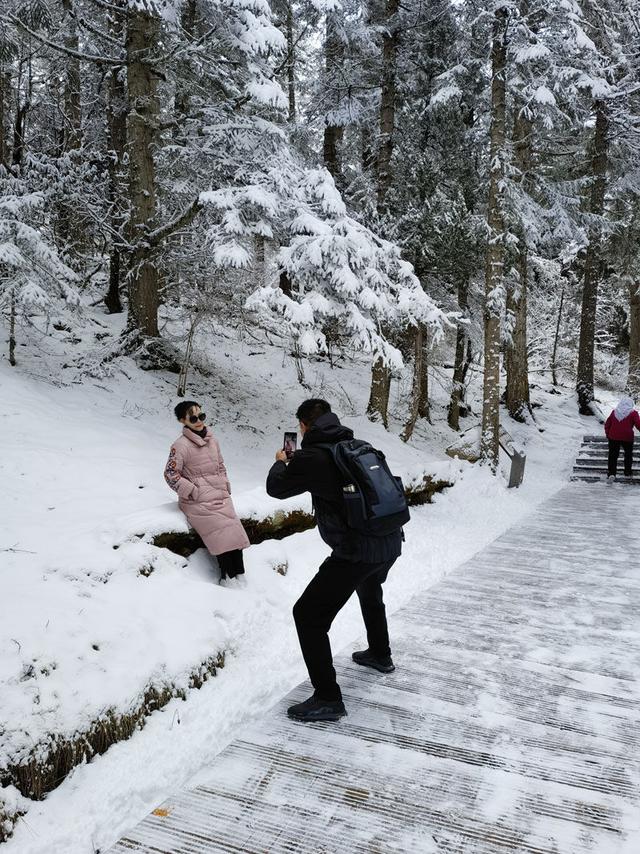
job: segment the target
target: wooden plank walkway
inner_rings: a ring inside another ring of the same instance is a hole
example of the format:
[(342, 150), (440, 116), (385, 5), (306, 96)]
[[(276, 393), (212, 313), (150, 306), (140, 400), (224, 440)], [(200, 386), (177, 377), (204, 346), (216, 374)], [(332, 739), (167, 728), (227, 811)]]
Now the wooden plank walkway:
[(111, 854), (209, 854), (213, 852), (269, 852), (495, 854), (520, 851), (529, 854), (640, 854), (640, 492), (625, 486), (571, 484), (552, 498), (523, 524), (508, 531), (461, 568), (390, 618), (397, 672), (385, 677), (352, 664), (348, 655), (338, 656), (337, 665), (349, 716), (337, 724), (307, 725), (288, 721), (283, 710), (310, 694), (309, 684), (302, 684), (218, 756), (206, 783), (177, 793), (118, 842)]

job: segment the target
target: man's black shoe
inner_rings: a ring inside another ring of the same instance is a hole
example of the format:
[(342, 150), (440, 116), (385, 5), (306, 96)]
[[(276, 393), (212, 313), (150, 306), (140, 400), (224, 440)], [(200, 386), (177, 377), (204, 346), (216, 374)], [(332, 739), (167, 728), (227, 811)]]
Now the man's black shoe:
[(377, 658), (368, 649), (363, 651), (355, 651), (352, 655), (352, 660), (356, 663), (360, 665), (372, 668), (383, 673), (391, 673), (396, 669), (390, 656), (382, 658)]
[(303, 702), (292, 706), (288, 708), (287, 713), (289, 717), (299, 721), (307, 722), (322, 721), (336, 721), (347, 714), (344, 704), (342, 700), (324, 700), (312, 696)]

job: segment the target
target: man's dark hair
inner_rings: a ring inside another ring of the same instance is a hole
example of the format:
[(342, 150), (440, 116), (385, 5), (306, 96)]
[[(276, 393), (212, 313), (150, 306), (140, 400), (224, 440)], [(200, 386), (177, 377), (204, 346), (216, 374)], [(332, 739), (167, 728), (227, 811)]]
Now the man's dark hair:
[(298, 408), (296, 415), (298, 421), (304, 423), (306, 427), (311, 426), (320, 416), (331, 412), (331, 407), (329, 403), (322, 399), (307, 399)]
[(182, 401), (175, 406), (174, 410), (177, 420), (182, 420), (187, 414), (192, 407), (200, 407), (200, 404), (194, 401)]

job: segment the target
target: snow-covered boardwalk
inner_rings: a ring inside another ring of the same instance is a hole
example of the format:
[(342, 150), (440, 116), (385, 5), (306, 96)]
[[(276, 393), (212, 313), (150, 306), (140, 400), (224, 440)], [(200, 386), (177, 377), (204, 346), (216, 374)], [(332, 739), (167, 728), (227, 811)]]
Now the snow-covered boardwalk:
[[(573, 484), (562, 490), (519, 527), (510, 530), (451, 575), (390, 619), (397, 671), (385, 677), (354, 666), (345, 653), (337, 661), (349, 716), (337, 724), (304, 725), (286, 720), (285, 706), (309, 695), (305, 683), (231, 743), (197, 787), (178, 792), (113, 847), (113, 853), (184, 854), (211, 852), (380, 852), (495, 854), (503, 851), (536, 854), (639, 854), (640, 842), (640, 491), (633, 487)], [(277, 662), (256, 662), (256, 667), (277, 666)]]

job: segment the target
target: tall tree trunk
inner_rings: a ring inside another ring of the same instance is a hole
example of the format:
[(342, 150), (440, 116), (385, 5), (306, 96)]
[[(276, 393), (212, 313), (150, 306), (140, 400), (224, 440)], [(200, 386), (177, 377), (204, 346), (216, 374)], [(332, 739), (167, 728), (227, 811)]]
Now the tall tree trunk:
[(23, 163), (27, 114), (31, 105), (28, 100), (20, 104), (20, 94), (18, 94), (18, 103), (14, 125), (12, 160), (12, 165), (21, 168)]
[[(63, 13), (62, 30), (62, 43), (69, 53), (64, 54), (64, 72), (62, 102), (62, 110), (61, 149), (59, 153), (63, 156), (81, 147), (82, 140), (81, 83), (81, 68), (79, 58), (71, 54), (79, 52), (79, 40), (72, 0), (62, 0)], [(73, 201), (68, 198), (67, 194), (64, 190), (56, 205), (56, 228), (59, 241), (73, 251), (83, 241)]]
[(492, 63), (491, 119), (490, 140), (490, 179), (487, 215), (489, 238), (486, 254), (485, 279), (484, 328), (484, 372), (481, 441), (480, 450), (482, 459), (488, 463), (493, 471), (497, 471), (499, 450), (500, 361), (500, 322), (503, 300), (502, 294), (504, 273), (504, 225), (502, 183), (504, 178), (506, 150), (505, 141), (506, 109), (506, 65), (507, 49), (506, 40), (509, 14), (507, 8), (500, 7), (495, 11), (491, 57)]
[(296, 99), (295, 76), (295, 58), (294, 23), (293, 9), (292, 0), (286, 0), (286, 22), (287, 64), (286, 68), (287, 74), (288, 102), (288, 120), (292, 125), (296, 120)]
[[(27, 116), (31, 106), (32, 82), (32, 71), (31, 58), (19, 61), (16, 91), (16, 109), (13, 130), (12, 165), (21, 170), (23, 162), (26, 137)], [(26, 74), (26, 83), (22, 82)]]
[(325, 124), (323, 140), (323, 160), (326, 167), (335, 179), (339, 180), (342, 173), (342, 169), (340, 147), (344, 135), (344, 131), (343, 127), (337, 125)]
[(265, 285), (267, 277), (266, 258), (266, 241), (264, 235), (256, 235), (255, 240), (255, 252), (257, 272), (258, 284), (261, 287)]
[(129, 226), (130, 241), (136, 245), (129, 258), (128, 280), (129, 304), (128, 322), (130, 328), (139, 331), (143, 337), (158, 337), (158, 310), (159, 304), (158, 271), (145, 243), (145, 238), (154, 225), (157, 192), (153, 154), (156, 143), (159, 107), (157, 93), (157, 74), (150, 63), (150, 55), (156, 48), (160, 35), (160, 20), (137, 5), (129, 9), (126, 36), (128, 113), (127, 122), (127, 147), (129, 155), (129, 195), (131, 207)]
[[(335, 100), (339, 102), (339, 97), (340, 88), (338, 84), (338, 75), (335, 70), (340, 67), (343, 51), (338, 29), (340, 11), (329, 11), (326, 16), (325, 53), (325, 72), (328, 85), (337, 90), (338, 94)], [(329, 119), (325, 119), (323, 143), (323, 163), (335, 179), (339, 178), (341, 174), (341, 163), (340, 144), (342, 140), (344, 131), (343, 127), (332, 123)]]
[(629, 361), (627, 387), (630, 395), (637, 401), (640, 397), (640, 281), (636, 280), (629, 283)]
[(524, 421), (526, 412), (531, 411), (530, 400), (527, 337), (527, 300), (528, 278), (528, 253), (524, 238), (522, 238), (518, 256), (518, 269), (519, 279), (516, 287), (510, 287), (507, 296), (507, 315), (513, 317), (513, 324), (510, 339), (507, 343), (505, 355), (506, 377), (506, 403), (510, 416), (517, 421)]
[[(448, 409), (448, 425), (455, 431), (459, 430), (460, 407), (464, 398), (465, 360), (465, 350), (468, 338), (468, 323), (457, 323), (456, 345), (451, 397)], [(468, 307), (468, 280), (460, 278), (458, 282), (458, 305), (464, 319), (466, 319)]]
[(279, 274), (279, 287), (286, 296), (292, 297), (292, 282), (286, 270), (281, 270)]
[(390, 393), (391, 375), (390, 369), (385, 365), (383, 360), (380, 356), (374, 363), (372, 369), (372, 377), (369, 402), (367, 408), (367, 414), (370, 420), (383, 422), (382, 423), (386, 429), (388, 426), (388, 409)]
[(376, 163), (375, 153), (371, 143), (371, 135), (370, 128), (365, 126), (360, 130), (361, 146), (361, 151), (362, 169), (367, 174), (372, 173)]
[[(589, 228), (589, 240), (585, 260), (577, 375), (578, 403), (580, 414), (593, 415), (590, 405), (594, 400), (594, 371), (595, 325), (598, 295), (598, 285), (601, 272), (601, 225), (596, 221)], [(604, 210), (604, 202), (607, 179), (608, 153), (608, 135), (609, 123), (606, 104), (601, 100), (597, 100), (594, 105), (596, 118), (591, 165), (591, 186), (589, 210), (593, 217), (601, 217)]]
[(399, 10), (399, 0), (386, 0), (385, 17), (383, 24), (383, 40), (380, 111), (379, 116), (379, 131), (380, 137), (376, 162), (377, 182), (377, 206), (379, 214), (385, 210), (386, 198), (392, 182), (392, 171), (391, 162), (393, 154), (396, 99), (397, 50), (399, 38), (399, 31), (394, 20)]
[(425, 378), (424, 351), (424, 341), (422, 328), (418, 327), (414, 334), (414, 351), (413, 376), (411, 398), (409, 416), (402, 433), (401, 438), (404, 442), (408, 442), (412, 435), (417, 420), (420, 415), (421, 403), (424, 407), (425, 402), (423, 398)]
[[(109, 183), (108, 188), (110, 227), (111, 233), (109, 267), (109, 286), (104, 300), (109, 313), (119, 313), (123, 310), (120, 291), (122, 275), (123, 232), (127, 216), (126, 184), (127, 108), (126, 71), (124, 66), (109, 69), (106, 79), (106, 103), (108, 146), (107, 158)], [(108, 13), (110, 34), (119, 41), (123, 36), (123, 16), (112, 11)], [(123, 0), (113, 0), (113, 4), (122, 5)]]
[[(79, 58), (65, 54), (64, 108), (64, 151), (67, 152), (79, 148), (81, 144), (82, 125), (81, 104), (81, 70)], [(63, 26), (64, 30), (63, 43), (68, 50), (75, 53), (79, 53), (79, 41), (77, 27), (75, 20), (72, 0), (61, 0), (64, 12)]]
[[(177, 82), (174, 105), (174, 112), (178, 123), (176, 127), (175, 136), (185, 142), (183, 119), (191, 113), (191, 90), (193, 82), (187, 75), (187, 79), (181, 76)], [(196, 0), (186, 0), (181, 11), (180, 24), (189, 44), (194, 42), (196, 26)]]
[[(510, 416), (518, 421), (525, 421), (525, 412), (530, 411), (529, 367), (528, 362), (527, 335), (528, 258), (526, 229), (522, 225), (520, 229), (517, 265), (518, 273), (518, 284), (510, 287), (507, 296), (507, 315), (514, 319), (510, 338), (507, 342), (505, 356), (506, 378), (506, 403)], [(524, 114), (524, 104), (518, 103), (513, 132), (515, 162), (521, 185), (526, 188), (530, 183), (530, 174), (532, 166), (532, 136), (533, 124)]]
[(554, 387), (558, 385), (557, 374), (557, 350), (561, 324), (564, 299), (564, 287), (561, 291), (559, 307), (553, 346), (551, 362), (552, 382)]
[(10, 144), (9, 137), (10, 115), (11, 87), (11, 78), (8, 66), (0, 61), (0, 165), (8, 168), (10, 160)]
[(16, 342), (15, 330), (16, 320), (16, 311), (15, 288), (13, 285), (11, 289), (10, 310), (9, 343), (9, 361), (11, 366), (16, 366), (15, 352)]
[(427, 334), (425, 330), (421, 330), (421, 347), (422, 351), (421, 360), (420, 385), (420, 391), (418, 405), (418, 417), (427, 419), (431, 423), (428, 370), (429, 362), (429, 344)]
[[(392, 181), (391, 160), (393, 153), (396, 95), (396, 62), (398, 35), (394, 20), (399, 8), (399, 0), (386, 0), (383, 41), (381, 79), (381, 97), (379, 119), (379, 130), (380, 136), (375, 164), (377, 185), (377, 205), (378, 213), (384, 213), (386, 197)], [(379, 359), (373, 364), (370, 397), (367, 412), (371, 420), (380, 420), (387, 428), (391, 377), (390, 369)], [(368, 155), (365, 148), (363, 154), (365, 161)]]

